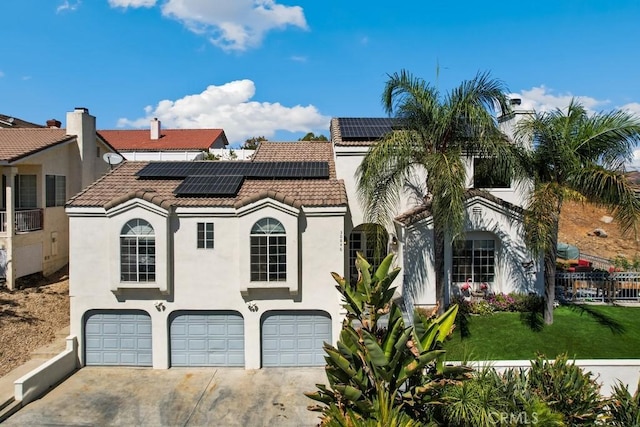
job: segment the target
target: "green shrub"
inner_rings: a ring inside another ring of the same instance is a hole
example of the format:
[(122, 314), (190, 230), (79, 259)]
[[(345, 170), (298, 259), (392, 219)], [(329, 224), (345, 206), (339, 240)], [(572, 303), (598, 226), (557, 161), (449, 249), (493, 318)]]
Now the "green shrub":
[(607, 424), (616, 427), (640, 427), (640, 380), (636, 392), (632, 395), (630, 394), (628, 388), (619, 382), (614, 386), (612, 395), (607, 406), (608, 408)]
[[(406, 326), (400, 308), (392, 301), (395, 288), (391, 288), (391, 284), (399, 272), (398, 268), (390, 270), (392, 255), (387, 256), (373, 274), (371, 265), (358, 253), (356, 266), (359, 273), (357, 283), (352, 283), (335, 273), (331, 273), (337, 283), (336, 288), (342, 296), (346, 314), (336, 348), (328, 343), (324, 344), (327, 378), (330, 385), (317, 384), (318, 391), (304, 394), (323, 405), (309, 407), (314, 411), (322, 412), (321, 425), (326, 426), (361, 426), (398, 424), (404, 425), (414, 421), (422, 425), (429, 423), (432, 415), (431, 404), (438, 402), (439, 391), (449, 383), (465, 380), (469, 375), (470, 369), (465, 367), (444, 366), (445, 351), (441, 344), (452, 332), (458, 306), (452, 306), (438, 318), (429, 318), (415, 310), (412, 326)], [(383, 316), (387, 317), (386, 325), (380, 322)]]
[(604, 414), (606, 402), (599, 393), (601, 387), (592, 376), (591, 372), (585, 372), (573, 362), (569, 363), (567, 354), (556, 356), (555, 361), (547, 361), (543, 355), (538, 355), (536, 359), (531, 361), (531, 367), (528, 374), (530, 387), (551, 409), (564, 415), (566, 425), (571, 426), (596, 425), (596, 420)]
[(468, 312), (471, 314), (485, 316), (493, 314), (495, 310), (494, 306), (487, 300), (478, 300), (480, 301), (475, 301), (468, 303)]

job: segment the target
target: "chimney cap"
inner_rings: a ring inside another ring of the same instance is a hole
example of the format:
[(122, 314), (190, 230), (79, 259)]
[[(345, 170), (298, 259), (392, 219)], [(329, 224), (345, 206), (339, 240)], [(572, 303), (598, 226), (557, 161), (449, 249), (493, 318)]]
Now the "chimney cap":
[(521, 105), (522, 101), (521, 98), (511, 98), (509, 102), (510, 102), (510, 105)]
[(55, 119), (50, 119), (46, 121), (46, 126), (49, 128), (60, 128), (62, 123), (59, 120)]
[(77, 112), (85, 113), (89, 113), (89, 109), (85, 107), (75, 107), (74, 111)]

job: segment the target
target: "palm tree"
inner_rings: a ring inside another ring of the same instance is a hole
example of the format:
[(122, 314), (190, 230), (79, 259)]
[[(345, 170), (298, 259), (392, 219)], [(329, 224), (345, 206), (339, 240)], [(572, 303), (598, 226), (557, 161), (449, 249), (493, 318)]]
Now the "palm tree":
[(509, 109), (504, 84), (487, 73), (480, 73), (443, 96), (433, 86), (405, 71), (389, 76), (382, 97), (383, 106), (388, 114), (396, 117), (399, 122), (398, 130), (391, 132), (373, 146), (364, 158), (357, 171), (358, 195), (365, 208), (365, 215), (370, 222), (388, 224), (399, 202), (400, 192), (416, 171), (421, 168), (425, 173), (426, 189), (425, 200), (430, 199), (434, 233), (434, 253), (436, 296), (442, 309), (444, 300), (444, 259), (445, 243), (450, 244), (452, 239), (462, 231), (465, 218), (464, 204), (466, 185), (465, 155), (494, 158), (496, 174), (506, 176), (517, 161), (514, 146), (498, 128), (495, 111), (498, 107), (504, 112)]
[(615, 111), (590, 115), (582, 105), (572, 100), (567, 108), (544, 113), (537, 113), (517, 124), (516, 139), (532, 142), (532, 147), (527, 160), (534, 183), (534, 188), (530, 195), (524, 221), (525, 241), (536, 256), (543, 256), (545, 281), (545, 300), (544, 319), (547, 324), (553, 323), (553, 306), (555, 298), (555, 280), (559, 218), (563, 201), (570, 198), (587, 201), (611, 208), (623, 232), (632, 231), (637, 233), (640, 222), (640, 202), (625, 175), (624, 164), (632, 158), (632, 149), (640, 140), (640, 119), (622, 111)]

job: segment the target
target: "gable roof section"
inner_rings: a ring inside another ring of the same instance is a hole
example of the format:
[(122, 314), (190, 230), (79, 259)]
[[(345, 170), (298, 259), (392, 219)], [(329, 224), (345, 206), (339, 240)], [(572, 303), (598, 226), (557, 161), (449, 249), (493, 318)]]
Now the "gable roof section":
[(26, 121), (21, 119), (10, 116), (5, 115), (0, 113), (0, 128), (9, 128), (13, 129), (18, 128), (43, 128), (44, 126)]
[(53, 146), (75, 139), (75, 135), (67, 135), (65, 129), (49, 128), (19, 128), (15, 129), (0, 129), (0, 161), (13, 162), (27, 156), (38, 152)]
[[(333, 175), (323, 179), (258, 179), (248, 178), (244, 180), (237, 194), (225, 197), (219, 196), (176, 196), (176, 189), (182, 183), (183, 179), (160, 178), (142, 179), (135, 174), (152, 162), (138, 162), (128, 161), (123, 163), (70, 200), (67, 207), (99, 207), (108, 209), (135, 197), (142, 198), (166, 209), (170, 207), (224, 207), (237, 208), (268, 197), (295, 206), (320, 207), (347, 206), (347, 198), (344, 182), (335, 178), (335, 167), (333, 167)], [(322, 145), (322, 147), (309, 148), (307, 160), (333, 162), (331, 143), (299, 143), (302, 150), (291, 153), (291, 143), (260, 143), (263, 151), (253, 161), (296, 161), (304, 156), (307, 144)]]
[[(394, 220), (406, 226), (408, 226), (432, 216), (431, 206), (431, 202), (426, 203), (415, 207), (396, 217)], [(475, 197), (479, 197), (487, 200), (505, 208), (506, 210), (520, 214), (524, 212), (523, 208), (499, 198), (485, 191), (477, 189), (467, 189), (465, 192), (465, 201)]]
[(203, 151), (207, 150), (213, 146), (215, 142), (221, 139), (224, 145), (228, 145), (228, 141), (224, 132), (222, 129), (162, 129), (160, 138), (156, 140), (151, 139), (150, 129), (135, 129), (133, 130), (99, 130), (98, 134), (111, 144), (114, 148), (120, 151), (175, 151), (194, 150)]
[(283, 142), (261, 141), (252, 157), (252, 161), (327, 161), (329, 164), (329, 178), (336, 178), (336, 172), (333, 151), (331, 143), (327, 141), (305, 141)]

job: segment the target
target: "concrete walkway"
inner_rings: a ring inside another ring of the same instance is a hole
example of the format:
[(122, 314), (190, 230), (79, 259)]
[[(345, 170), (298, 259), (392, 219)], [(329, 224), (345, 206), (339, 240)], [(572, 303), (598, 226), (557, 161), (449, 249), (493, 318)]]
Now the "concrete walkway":
[(245, 370), (241, 368), (174, 368), (166, 370), (114, 367), (84, 367), (42, 398), (29, 404), (5, 421), (5, 426), (77, 426), (81, 425), (124, 426), (278, 426), (286, 427), (314, 426), (319, 423), (318, 413), (310, 412), (305, 408), (315, 402), (303, 395), (304, 391), (315, 391), (315, 383), (326, 383), (324, 368), (285, 368), (253, 370)]
[[(239, 368), (174, 368), (167, 370), (155, 370), (148, 368), (106, 367), (84, 367), (41, 398), (19, 409), (1, 424), (9, 426), (84, 426), (88, 425), (115, 426), (131, 425), (144, 426), (291, 426), (316, 426), (319, 422), (318, 413), (308, 411), (306, 407), (315, 403), (302, 393), (316, 391), (315, 383), (327, 383), (324, 368), (294, 368), (247, 370)], [(53, 343), (32, 352), (32, 359), (0, 378), (0, 407), (13, 400), (15, 381), (64, 350), (69, 329), (65, 328), (57, 333)]]

